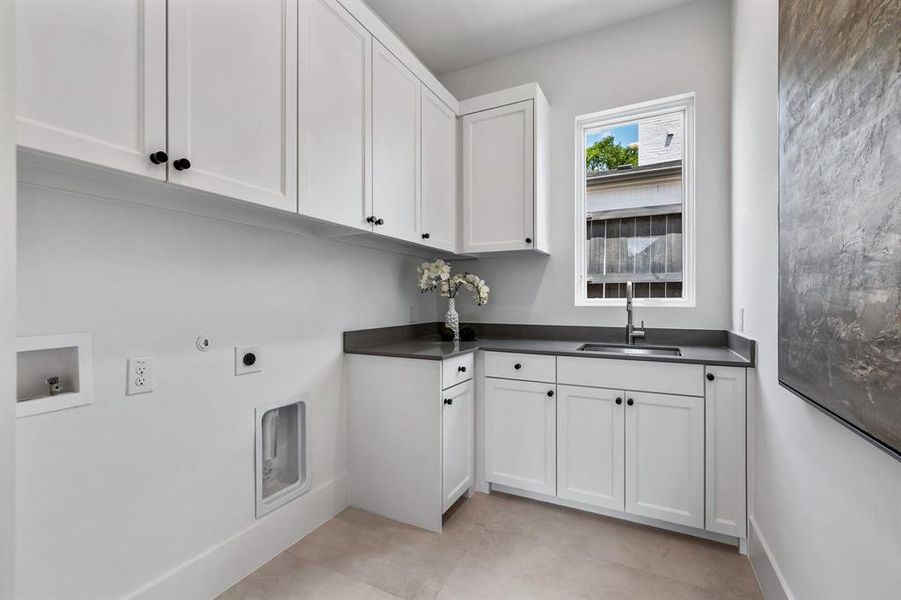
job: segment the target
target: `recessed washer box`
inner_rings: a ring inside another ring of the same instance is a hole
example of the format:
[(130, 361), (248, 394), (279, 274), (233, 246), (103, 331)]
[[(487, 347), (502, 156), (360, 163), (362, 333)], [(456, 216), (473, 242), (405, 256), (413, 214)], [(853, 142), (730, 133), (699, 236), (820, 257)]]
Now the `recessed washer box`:
[(311, 485), (309, 470), (309, 420), (308, 395), (289, 400), (271, 403), (257, 407), (255, 411), (255, 422), (256, 426), (255, 445), (256, 517), (260, 517), (307, 492)]
[(66, 334), (18, 337), (16, 341), (17, 353), (17, 393), (16, 414), (18, 418), (41, 414), (89, 404), (93, 402), (91, 333), (72, 333)]

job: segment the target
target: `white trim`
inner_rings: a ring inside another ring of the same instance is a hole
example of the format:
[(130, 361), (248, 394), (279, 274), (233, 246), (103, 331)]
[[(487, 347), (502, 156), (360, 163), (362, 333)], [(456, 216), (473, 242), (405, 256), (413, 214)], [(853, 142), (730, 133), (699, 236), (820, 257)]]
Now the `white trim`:
[(214, 598), (348, 507), (348, 474), (344, 473), (316, 488), (283, 508), (253, 522), (246, 528), (227, 539), (190, 558), (125, 596), (125, 600), (149, 600), (165, 598)]
[(575, 164), (575, 189), (576, 207), (574, 219), (574, 245), (575, 251), (574, 300), (575, 306), (624, 306), (625, 299), (588, 299), (584, 283), (586, 254), (585, 244), (586, 168), (584, 158), (584, 138), (586, 130), (629, 122), (648, 117), (679, 111), (683, 111), (683, 156), (682, 160), (683, 186), (683, 296), (679, 298), (635, 298), (634, 305), (646, 307), (694, 307), (696, 303), (695, 252), (695, 94), (692, 92), (578, 116), (575, 119), (575, 157), (582, 157)]
[(12, 600), (15, 596), (15, 499), (16, 495), (15, 460), (15, 437), (16, 359), (15, 342), (17, 326), (16, 260), (17, 244), (17, 212), (16, 95), (15, 79), (16, 51), (15, 2), (0, 2), (0, 600)]
[(54, 396), (48, 396), (16, 403), (16, 417), (21, 418), (91, 404), (93, 400), (93, 377), (92, 342), (90, 333), (74, 333), (39, 336), (17, 337), (16, 342), (16, 353), (22, 352), (73, 347), (77, 349), (78, 375), (78, 392), (67, 392)]
[(749, 551), (750, 561), (762, 593), (767, 600), (796, 600), (765, 538), (761, 532), (754, 517), (750, 517), (749, 522)]

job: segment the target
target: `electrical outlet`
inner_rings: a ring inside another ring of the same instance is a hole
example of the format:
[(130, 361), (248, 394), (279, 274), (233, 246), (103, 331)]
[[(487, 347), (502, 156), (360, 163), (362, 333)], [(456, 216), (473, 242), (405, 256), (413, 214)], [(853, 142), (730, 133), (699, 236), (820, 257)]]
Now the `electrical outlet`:
[(262, 366), (259, 346), (235, 346), (235, 375), (243, 375), (262, 371)]
[(411, 304), (409, 305), (408, 316), (408, 323), (412, 324), (415, 323), (415, 305)]
[(128, 358), (127, 366), (126, 395), (134, 395), (152, 392), (154, 384), (154, 357), (144, 357), (142, 358)]
[(739, 332), (744, 332), (744, 317), (745, 311), (744, 307), (739, 307), (738, 314), (738, 328)]

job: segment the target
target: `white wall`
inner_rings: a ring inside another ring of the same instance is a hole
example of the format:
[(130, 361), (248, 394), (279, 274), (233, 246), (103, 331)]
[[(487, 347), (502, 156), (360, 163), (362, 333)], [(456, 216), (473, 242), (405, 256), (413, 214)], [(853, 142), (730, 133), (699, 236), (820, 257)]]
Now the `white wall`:
[[(18, 569), (20, 598), (121, 598), (254, 524), (253, 447), (253, 410), (257, 404), (311, 392), (313, 492), (346, 475), (346, 405), (342, 394), (342, 330), (406, 323), (411, 303), (421, 321), (435, 320), (435, 299), (415, 291), (415, 259), (335, 242), (122, 204), (23, 184), (20, 188), (19, 261), (19, 335), (85, 331), (93, 333), (95, 404), (18, 420)], [(155, 393), (124, 396), (126, 360), (130, 356), (156, 357)], [(259, 343), (265, 370), (259, 374), (234, 377), (233, 345)], [(195, 349), (194, 339), (201, 334), (212, 337), (214, 347), (204, 354)], [(243, 575), (232, 566), (210, 577), (237, 577)], [(242, 564), (259, 563), (269, 556), (259, 555)], [(292, 536), (280, 533), (285, 544)]]
[(799, 600), (889, 599), (901, 593), (901, 464), (777, 384), (777, 171), (778, 155), (777, 64), (778, 7), (776, 0), (738, 0), (734, 4), (732, 152), (733, 244), (733, 297), (735, 309), (745, 307), (744, 332), (758, 341), (759, 366), (751, 382), (758, 395), (751, 408), (754, 431), (751, 519), (771, 552), (770, 560), (782, 574), (786, 594)]
[(696, 92), (697, 236), (697, 304), (695, 308), (636, 308), (636, 317), (647, 321), (649, 327), (728, 328), (730, 316), (729, 105), (729, 6), (728, 2), (697, 2), (448, 74), (440, 80), (460, 99), (532, 81), (540, 83), (551, 105), (550, 127), (551, 187), (549, 235), (550, 257), (527, 254), (484, 259), (460, 264), (460, 268), (476, 271), (487, 280), (493, 292), (488, 306), (477, 308), (467, 301), (457, 303), (464, 320), (476, 321), (603, 325), (624, 325), (624, 309), (617, 307), (574, 307), (574, 218), (575, 194), (574, 117), (584, 114), (691, 91)]
[(15, 392), (16, 368), (15, 339), (16, 317), (16, 218), (15, 79), (15, 4), (11, 2), (0, 2), (0, 600), (14, 599), (15, 485)]

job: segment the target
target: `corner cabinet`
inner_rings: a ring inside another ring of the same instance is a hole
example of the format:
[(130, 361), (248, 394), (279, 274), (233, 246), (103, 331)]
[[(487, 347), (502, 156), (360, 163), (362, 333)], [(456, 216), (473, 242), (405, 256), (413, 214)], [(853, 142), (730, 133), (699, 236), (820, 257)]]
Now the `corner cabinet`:
[(529, 84), (461, 101), (462, 123), (462, 226), (463, 252), (476, 253), (522, 250), (548, 251), (546, 214), (548, 197), (548, 163), (547, 134), (549, 106), (538, 84)]

